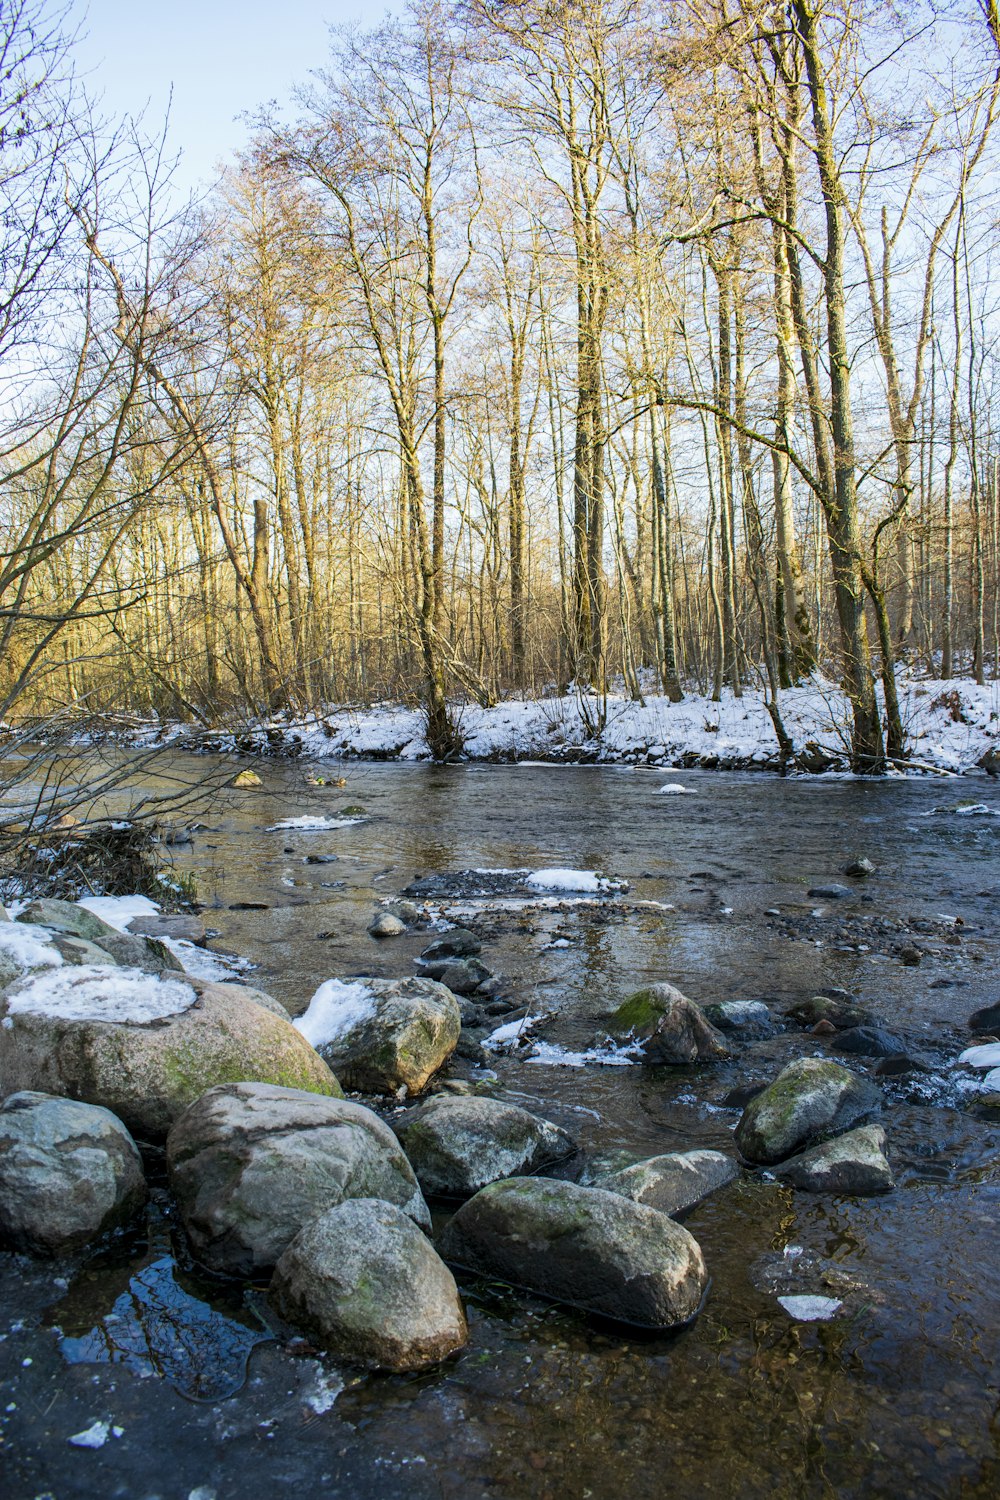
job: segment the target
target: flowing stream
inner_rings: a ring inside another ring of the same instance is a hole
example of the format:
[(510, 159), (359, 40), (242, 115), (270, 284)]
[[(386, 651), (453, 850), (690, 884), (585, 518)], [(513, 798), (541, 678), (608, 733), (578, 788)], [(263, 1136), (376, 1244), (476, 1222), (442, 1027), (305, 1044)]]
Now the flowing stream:
[[(628, 893), (588, 903), (472, 906), (484, 961), (534, 1017), (543, 1046), (495, 1054), (496, 1094), (547, 1115), (575, 1136), (583, 1152), (573, 1171), (701, 1145), (732, 1151), (736, 1091), (770, 1079), (793, 1056), (828, 1053), (828, 1043), (797, 1029), (741, 1046), (725, 1065), (685, 1070), (570, 1065), (600, 1030), (600, 1015), (647, 982), (668, 978), (697, 1001), (765, 998), (774, 1010), (833, 986), (852, 992), (880, 1024), (901, 1036), (918, 1069), (882, 1081), (896, 1191), (878, 1199), (807, 1195), (750, 1173), (687, 1215), (713, 1279), (696, 1323), (671, 1337), (641, 1338), (496, 1284), (462, 1279), (471, 1339), (459, 1357), (417, 1378), (361, 1375), (274, 1335), (263, 1294), (210, 1277), (189, 1262), (165, 1190), (155, 1189), (147, 1225), (90, 1256), (56, 1268), (0, 1254), (0, 1351), (3, 1495), (203, 1500), (272, 1493), (365, 1497), (630, 1497), (993, 1496), (1000, 1492), (1000, 1112), (978, 1101), (953, 1067), (973, 1010), (999, 1000), (1000, 788), (984, 779), (878, 782), (535, 765), (451, 767), (279, 762), (263, 768), (263, 790), (227, 794), (176, 864), (195, 875), (215, 949), (244, 955), (258, 967), (247, 977), (299, 1013), (327, 977), (409, 975), (426, 932), (376, 943), (365, 933), (376, 903), (433, 874), (556, 866), (601, 871), (629, 883)], [(778, 1294), (826, 1295), (842, 1303), (831, 1321), (796, 1322), (777, 1301)], [(863, 854), (878, 870), (840, 900), (808, 896)], [(96, 1419), (122, 1431), (91, 1452), (66, 1441)], [(274, 827), (305, 816), (341, 824), (330, 828)], [(469, 911), (458, 895), (437, 899), (445, 917)], [(453, 1076), (482, 1078), (471, 1062)]]

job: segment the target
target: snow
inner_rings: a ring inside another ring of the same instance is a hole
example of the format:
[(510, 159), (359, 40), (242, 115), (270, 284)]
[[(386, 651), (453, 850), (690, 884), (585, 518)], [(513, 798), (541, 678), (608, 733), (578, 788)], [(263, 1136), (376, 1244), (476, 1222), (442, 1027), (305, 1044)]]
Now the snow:
[(159, 941), (172, 953), (187, 974), (199, 980), (229, 982), (234, 976), (252, 971), (257, 966), (246, 958), (228, 954), (220, 954), (184, 939), (161, 937)]
[(8, 998), (8, 1015), (25, 1014), (43, 1015), (59, 1019), (141, 1024), (187, 1011), (196, 999), (195, 991), (182, 981), (151, 975), (137, 969), (102, 965), (71, 966), (40, 974)]
[(843, 1305), (840, 1300), (818, 1295), (782, 1295), (777, 1298), (779, 1303), (790, 1316), (799, 1321), (807, 1322), (828, 1320), (834, 1317)]
[(375, 1014), (376, 998), (362, 982), (345, 982), (334, 978), (322, 983), (314, 994), (305, 1012), (293, 1024), (311, 1044), (316, 1047), (335, 1041)]
[(959, 1064), (979, 1069), (991, 1069), (1000, 1066), (1000, 1043), (994, 1043), (974, 1046), (963, 1051), (958, 1058)]
[(559, 868), (537, 870), (526, 875), (526, 884), (544, 890), (551, 891), (556, 890), (579, 893), (606, 893), (615, 888), (614, 883), (596, 872)]
[(108, 1421), (95, 1420), (90, 1427), (68, 1438), (67, 1442), (72, 1446), (89, 1449), (97, 1449), (102, 1448), (110, 1435), (111, 1425)]
[(7, 956), (20, 968), (24, 970), (61, 966), (63, 962), (62, 956), (53, 944), (54, 934), (48, 929), (39, 925), (15, 922), (0, 922), (0, 956)]
[[(777, 745), (762, 691), (748, 688), (739, 699), (727, 688), (718, 702), (694, 693), (676, 704), (651, 692), (643, 703), (619, 693), (602, 700), (570, 695), (532, 700), (509, 700), (484, 709), (475, 703), (455, 706), (469, 759), (509, 758), (545, 764), (582, 750), (604, 761), (635, 761), (652, 765), (685, 766), (685, 756), (762, 766), (778, 763)], [(985, 751), (995, 745), (1000, 719), (1000, 688), (992, 683), (981, 688), (969, 679), (929, 680), (901, 667), (897, 676), (901, 714), (914, 761), (920, 766), (955, 774), (972, 768)], [(382, 702), (362, 710), (333, 705), (282, 728), (299, 743), (303, 755), (329, 759), (371, 755), (409, 760), (429, 759), (420, 711)], [(781, 714), (796, 747), (815, 742), (846, 766), (851, 717), (849, 705), (838, 683), (818, 676), (781, 694)], [(589, 726), (604, 719), (604, 727), (596, 734)], [(958, 702), (959, 718), (953, 717), (952, 704)]]
[(618, 1067), (635, 1065), (642, 1061), (642, 1050), (635, 1046), (621, 1047), (610, 1045), (573, 1052), (556, 1044), (538, 1041), (534, 1045), (534, 1049), (527, 1061), (544, 1066), (581, 1068), (589, 1064)]
[(542, 1019), (542, 1015), (528, 1016), (503, 1024), (484, 1039), (482, 1044), (486, 1049), (495, 1051), (512, 1050), (530, 1029)]
[(282, 820), (268, 827), (267, 832), (282, 831), (328, 831), (353, 826), (366, 820), (360, 817), (342, 818), (335, 818), (317, 815), (304, 815), (299, 817)]
[(659, 794), (664, 795), (676, 795), (695, 794), (694, 789), (685, 786), (679, 783), (669, 783), (659, 787)]
[(75, 903), (117, 930), (123, 932), (128, 932), (128, 923), (139, 917), (157, 915), (160, 910), (159, 904), (141, 894), (114, 897), (102, 896), (84, 898)]

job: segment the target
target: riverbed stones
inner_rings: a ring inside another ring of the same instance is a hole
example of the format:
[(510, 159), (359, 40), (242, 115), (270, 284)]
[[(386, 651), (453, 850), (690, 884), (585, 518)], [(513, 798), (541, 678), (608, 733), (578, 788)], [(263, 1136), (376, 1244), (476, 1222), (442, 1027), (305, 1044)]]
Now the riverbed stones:
[(372, 1000), (367, 1013), (331, 1039), (317, 1043), (317, 1048), (347, 1089), (372, 1094), (397, 1094), (401, 1089), (412, 1095), (419, 1094), (454, 1052), (461, 1030), (460, 1010), (455, 996), (443, 985), (432, 980), (414, 978), (401, 980), (360, 980)]
[(660, 1211), (603, 1190), (554, 1179), (512, 1178), (484, 1187), (455, 1214), (442, 1235), (439, 1248), (449, 1263), (618, 1321), (650, 1329), (667, 1329), (690, 1321), (698, 1312), (708, 1277), (698, 1242), (681, 1226)]
[(729, 1049), (724, 1037), (707, 1019), (702, 1009), (669, 983), (658, 983), (632, 994), (613, 1012), (608, 1025), (609, 1035), (621, 1042), (639, 1042), (647, 1062), (664, 1065), (681, 1065), (721, 1059), (729, 1055)]
[(468, 1197), (487, 1184), (500, 1179), (537, 1172), (575, 1153), (576, 1143), (560, 1128), (520, 1107), (487, 1098), (438, 1096), (420, 1107), (396, 1130), (424, 1192), (435, 1197)]
[(139, 1150), (121, 1122), (106, 1109), (34, 1091), (23, 1091), (10, 1094), (0, 1107), (0, 1242), (9, 1248), (36, 1255), (56, 1256), (80, 1249), (102, 1233), (128, 1222), (145, 1202), (146, 1186)]
[(211, 1269), (233, 1275), (251, 1276), (272, 1267), (299, 1231), (315, 1218), (350, 1198), (376, 1198), (394, 1204), (423, 1227), (429, 1227), (429, 1216), (415, 1175), (392, 1131), (373, 1112), (352, 1101), (263, 1084), (236, 1083), (210, 1089), (176, 1121), (167, 1139), (167, 1162), (171, 1182), (194, 1253)]
[(885, 1153), (886, 1133), (879, 1124), (869, 1124), (849, 1131), (833, 1139), (822, 1143), (773, 1167), (774, 1174), (780, 1179), (801, 1190), (817, 1193), (827, 1192), (854, 1195), (870, 1195), (891, 1191), (895, 1184), (891, 1168)]
[(833, 1061), (805, 1057), (786, 1066), (774, 1081), (748, 1104), (735, 1131), (736, 1144), (747, 1161), (770, 1166), (823, 1138), (846, 1131), (882, 1107), (882, 1093), (876, 1084)]
[(352, 1199), (323, 1213), (300, 1231), (278, 1258), (268, 1297), (282, 1317), (306, 1330), (336, 1357), (364, 1367), (396, 1372), (416, 1371), (439, 1362), (466, 1344), (467, 1323), (454, 1277), (423, 1233), (401, 1209), (378, 1199)]
[(426, 978), (438, 981), (444, 985), (456, 996), (467, 996), (477, 992), (492, 977), (490, 971), (475, 958), (463, 959), (452, 958), (422, 963), (422, 973)]
[(145, 1140), (162, 1141), (174, 1120), (205, 1091), (222, 1082), (251, 1081), (281, 1085), (338, 1097), (343, 1092), (327, 1065), (288, 1021), (257, 1004), (236, 986), (213, 984), (178, 974), (152, 976), (133, 969), (85, 966), (45, 971), (28, 982), (9, 986), (0, 1000), (0, 1076), (9, 1090), (30, 1089), (69, 1097), (111, 1109), (134, 1135)]
[(669, 1153), (646, 1159), (597, 1179), (594, 1186), (656, 1209), (671, 1216), (690, 1210), (715, 1191), (739, 1178), (739, 1168), (736, 1162), (724, 1153), (708, 1149), (697, 1149), (687, 1152)]

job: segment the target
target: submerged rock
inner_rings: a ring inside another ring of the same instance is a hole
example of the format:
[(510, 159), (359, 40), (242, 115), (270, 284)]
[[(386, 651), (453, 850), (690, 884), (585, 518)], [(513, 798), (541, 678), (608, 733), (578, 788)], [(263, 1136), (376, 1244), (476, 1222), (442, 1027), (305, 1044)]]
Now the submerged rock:
[[(431, 980), (417, 978), (400, 980), (362, 979), (345, 986), (339, 981), (330, 981), (317, 992), (307, 1011), (296, 1024), (314, 1044), (348, 1089), (377, 1094), (396, 1094), (401, 1089), (417, 1095), (454, 1052), (460, 1033), (461, 1019), (457, 998), (443, 985)], [(335, 985), (341, 994), (351, 991), (349, 1004), (337, 1007)]]
[(891, 1168), (885, 1154), (886, 1133), (880, 1125), (872, 1124), (851, 1130), (832, 1140), (824, 1142), (775, 1166), (773, 1170), (777, 1177), (804, 1191), (865, 1195), (887, 1192), (895, 1186)]
[(720, 1031), (733, 1033), (746, 1038), (764, 1038), (773, 1036), (778, 1029), (768, 1007), (762, 1001), (725, 1001), (706, 1005), (702, 1009), (707, 1020)]
[(465, 1316), (453, 1276), (424, 1235), (401, 1209), (380, 1200), (360, 1197), (330, 1209), (304, 1227), (283, 1252), (276, 1265), (269, 1293), (270, 1301), (285, 1319), (307, 1330), (336, 1356), (362, 1366), (397, 1372), (415, 1371), (437, 1363), (463, 1346), (468, 1338)]
[(13, 1249), (39, 1255), (58, 1255), (79, 1249), (105, 1231), (128, 1222), (145, 1202), (146, 1186), (139, 1150), (121, 1122), (106, 1109), (39, 1092), (23, 1091), (10, 1094), (0, 1107), (0, 1242)]
[(563, 1130), (519, 1107), (485, 1098), (439, 1096), (422, 1106), (396, 1130), (424, 1192), (433, 1196), (468, 1197), (489, 1183), (509, 1177), (537, 1172), (573, 1154), (577, 1145)]
[(739, 1167), (733, 1159), (721, 1152), (707, 1149), (698, 1149), (687, 1152), (669, 1153), (644, 1160), (596, 1179), (594, 1186), (656, 1209), (671, 1216), (681, 1213), (693, 1207), (719, 1188), (735, 1180), (739, 1175)]
[(825, 995), (818, 995), (794, 1003), (787, 1008), (786, 1014), (808, 1028), (822, 1022), (828, 1022), (834, 1029), (841, 1030), (872, 1023), (868, 1012), (850, 997)]
[(167, 1141), (167, 1166), (187, 1233), (197, 1257), (214, 1270), (244, 1277), (272, 1267), (301, 1228), (329, 1209), (351, 1198), (377, 1198), (396, 1205), (423, 1227), (431, 1223), (417, 1180), (393, 1133), (372, 1111), (350, 1101), (269, 1085), (237, 1083), (214, 1088), (192, 1105), (173, 1126)]
[(735, 1131), (736, 1144), (747, 1161), (768, 1165), (779, 1162), (820, 1138), (845, 1131), (881, 1107), (883, 1097), (877, 1085), (837, 1063), (815, 1058), (802, 1058), (786, 1066), (775, 1080), (748, 1104)]
[(0, 1076), (9, 1090), (34, 1089), (104, 1106), (118, 1116), (132, 1133), (146, 1140), (161, 1140), (184, 1109), (214, 1085), (235, 1080), (277, 1084), (337, 1096), (342, 1090), (323, 1060), (288, 1021), (257, 1004), (236, 986), (211, 984), (179, 974), (152, 976), (131, 969), (85, 966), (43, 971), (25, 985), (10, 986), (0, 1002)]
[(810, 887), (807, 893), (810, 899), (840, 900), (850, 897), (855, 894), (851, 888), (836, 882)]
[(698, 1312), (708, 1277), (698, 1242), (681, 1226), (661, 1212), (606, 1191), (552, 1179), (513, 1178), (486, 1186), (461, 1208), (446, 1227), (439, 1247), (444, 1258), (455, 1265), (615, 1320), (647, 1328), (664, 1329), (688, 1322)]
[(607, 1029), (612, 1038), (620, 1042), (634, 1041), (639, 1043), (648, 1062), (667, 1065), (680, 1065), (723, 1058), (729, 1055), (729, 1048), (724, 1038), (707, 1019), (701, 1008), (668, 983), (659, 983), (630, 995), (611, 1016)]

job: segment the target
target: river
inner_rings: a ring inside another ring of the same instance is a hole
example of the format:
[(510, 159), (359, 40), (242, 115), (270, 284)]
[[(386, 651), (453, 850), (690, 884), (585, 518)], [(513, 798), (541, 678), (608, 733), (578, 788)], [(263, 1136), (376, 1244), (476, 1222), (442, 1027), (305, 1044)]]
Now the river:
[[(647, 981), (669, 979), (697, 1001), (765, 998), (775, 1011), (826, 988), (843, 987), (904, 1041), (919, 1070), (885, 1080), (885, 1122), (898, 1190), (878, 1199), (806, 1195), (753, 1175), (701, 1203), (684, 1221), (701, 1244), (713, 1281), (697, 1322), (669, 1338), (638, 1337), (495, 1284), (462, 1280), (471, 1337), (461, 1356), (420, 1377), (362, 1376), (271, 1334), (262, 1287), (246, 1291), (204, 1274), (187, 1259), (166, 1192), (155, 1190), (148, 1223), (119, 1243), (59, 1269), (0, 1255), (5, 1495), (191, 1500), (296, 1492), (358, 1497), (630, 1497), (995, 1496), (1000, 1490), (1000, 1115), (958, 1090), (950, 1062), (968, 1039), (968, 1014), (999, 999), (1000, 792), (987, 779), (885, 781), (551, 766), (420, 766), (274, 762), (260, 791), (227, 793), (176, 863), (194, 875), (215, 948), (250, 958), (253, 980), (298, 1013), (326, 977), (409, 974), (426, 934), (375, 943), (365, 932), (376, 902), (433, 873), (556, 866), (603, 871), (629, 883), (628, 894), (601, 903), (482, 911), (483, 961), (507, 978), (557, 1058), (589, 1045), (602, 1013)], [(794, 1027), (772, 1040), (743, 1044), (732, 1063), (694, 1070), (546, 1065), (521, 1053), (495, 1056), (496, 1094), (545, 1114), (577, 1137), (585, 1167), (702, 1145), (732, 1151), (732, 1091), (767, 1080), (792, 1056), (825, 1052), (829, 1044)], [(795, 1322), (776, 1300), (784, 1292), (825, 1293), (843, 1304), (830, 1322)], [(841, 901), (808, 896), (862, 854), (878, 869)], [(337, 812), (361, 804), (365, 820), (327, 830), (275, 829), (282, 820)], [(70, 1447), (66, 1439), (100, 1417), (122, 1429), (97, 1452)], [(916, 968), (899, 958), (913, 944), (924, 955)]]

